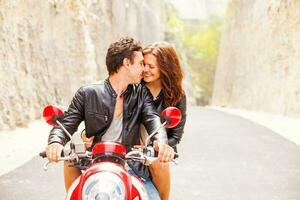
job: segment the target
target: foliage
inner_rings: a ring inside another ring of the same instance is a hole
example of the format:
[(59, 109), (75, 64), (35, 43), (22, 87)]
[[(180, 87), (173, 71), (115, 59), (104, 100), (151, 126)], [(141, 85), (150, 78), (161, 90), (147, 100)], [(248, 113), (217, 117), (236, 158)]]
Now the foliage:
[(214, 77), (216, 65), (217, 64), (218, 52), (222, 22), (220, 17), (211, 17), (210, 19), (203, 21), (185, 21), (180, 19), (174, 7), (169, 6), (166, 19), (167, 35), (167, 40), (176, 44), (177, 51), (180, 54), (183, 65), (188, 68), (193, 87), (193, 96), (195, 97), (198, 104), (204, 105), (208, 104), (212, 96)]

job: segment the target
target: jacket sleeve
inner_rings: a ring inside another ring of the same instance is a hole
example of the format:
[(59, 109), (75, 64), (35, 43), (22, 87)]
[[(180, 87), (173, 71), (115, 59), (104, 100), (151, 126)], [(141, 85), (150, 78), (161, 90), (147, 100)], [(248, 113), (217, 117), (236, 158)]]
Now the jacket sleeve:
[(186, 96), (184, 95), (180, 101), (176, 106), (176, 107), (180, 109), (182, 116), (182, 118), (179, 124), (175, 127), (169, 130), (168, 135), (168, 144), (173, 147), (177, 145), (180, 141), (182, 137), (184, 132), (184, 128), (186, 121)]
[[(68, 109), (64, 114), (62, 121), (61, 121), (63, 125), (72, 136), (75, 131), (76, 131), (80, 123), (83, 121), (84, 117), (84, 103), (85, 97), (84, 92), (82, 88), (80, 88), (76, 93), (72, 100), (71, 104), (70, 104)], [(50, 132), (50, 134), (48, 140), (48, 144), (55, 143), (59, 143), (63, 145), (64, 145), (70, 140), (69, 138), (60, 127), (56, 125)]]
[[(142, 115), (142, 122), (144, 125), (149, 135), (156, 129), (161, 125), (160, 117), (157, 112), (153, 102), (153, 98), (149, 90), (146, 86), (143, 86), (142, 91), (143, 100)], [(162, 127), (158, 132), (158, 133), (155, 137), (159, 143), (167, 144), (168, 141), (166, 131), (164, 127)]]

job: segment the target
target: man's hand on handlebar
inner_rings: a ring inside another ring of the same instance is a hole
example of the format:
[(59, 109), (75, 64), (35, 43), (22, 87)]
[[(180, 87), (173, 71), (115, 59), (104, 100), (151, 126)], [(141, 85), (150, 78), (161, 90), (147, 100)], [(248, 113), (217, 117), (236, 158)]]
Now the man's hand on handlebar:
[(47, 157), (50, 162), (58, 162), (61, 157), (61, 154), (63, 149), (63, 145), (62, 145), (58, 143), (53, 143), (49, 145), (46, 148), (46, 153)]
[(153, 146), (156, 151), (158, 151), (158, 160), (161, 162), (169, 162), (173, 160), (174, 156), (174, 149), (167, 144), (160, 144), (156, 141), (154, 141)]
[(81, 134), (81, 137), (86, 149), (91, 147), (93, 143), (94, 137), (94, 136), (88, 138), (86, 137), (86, 133), (84, 130)]

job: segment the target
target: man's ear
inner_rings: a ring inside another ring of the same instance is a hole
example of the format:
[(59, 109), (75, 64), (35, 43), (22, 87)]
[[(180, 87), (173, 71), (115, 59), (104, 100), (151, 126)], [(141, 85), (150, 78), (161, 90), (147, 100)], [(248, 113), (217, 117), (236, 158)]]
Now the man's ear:
[(130, 59), (126, 58), (124, 58), (123, 61), (123, 66), (126, 66), (124, 67), (129, 68), (130, 64), (131, 64)]

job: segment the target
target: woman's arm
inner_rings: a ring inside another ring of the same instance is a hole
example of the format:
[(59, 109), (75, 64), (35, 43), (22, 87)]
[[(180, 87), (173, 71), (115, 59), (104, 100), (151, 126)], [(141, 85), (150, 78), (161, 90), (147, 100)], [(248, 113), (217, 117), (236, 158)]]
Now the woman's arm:
[(181, 122), (175, 127), (169, 130), (168, 133), (168, 144), (173, 147), (175, 147), (180, 141), (182, 137), (184, 132), (184, 128), (186, 121), (186, 96), (184, 95), (180, 101), (176, 106), (176, 107), (180, 109), (182, 116)]

